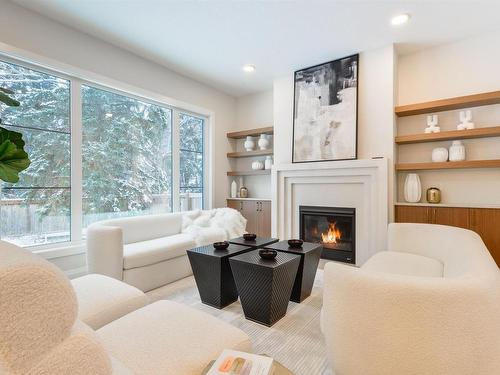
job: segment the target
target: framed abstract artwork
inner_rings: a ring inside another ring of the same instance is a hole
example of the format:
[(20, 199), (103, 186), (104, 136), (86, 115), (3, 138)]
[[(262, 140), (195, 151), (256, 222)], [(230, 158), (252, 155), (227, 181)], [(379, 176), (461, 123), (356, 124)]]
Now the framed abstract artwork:
[(294, 73), (294, 99), (292, 160), (294, 163), (320, 161), (342, 160), (357, 159), (357, 153), (358, 67), (359, 63), (359, 56), (358, 54), (299, 70)]

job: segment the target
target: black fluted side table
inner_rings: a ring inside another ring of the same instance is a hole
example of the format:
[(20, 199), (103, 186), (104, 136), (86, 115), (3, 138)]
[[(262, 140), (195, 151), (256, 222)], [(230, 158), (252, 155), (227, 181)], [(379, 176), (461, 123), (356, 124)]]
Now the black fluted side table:
[(312, 289), (323, 246), (318, 243), (304, 242), (301, 248), (293, 248), (289, 246), (287, 241), (282, 241), (265, 246), (266, 248), (288, 253), (300, 255), (301, 259), (294, 284), (290, 300), (294, 302), (300, 303), (311, 294)]
[(213, 307), (220, 309), (234, 302), (238, 299), (238, 294), (229, 263), (229, 257), (244, 253), (253, 249), (251, 247), (232, 244), (225, 250), (217, 250), (211, 245), (195, 248), (187, 251), (188, 256), (193, 272), (200, 296), (202, 302)]
[(253, 250), (243, 254), (232, 257), (229, 260), (238, 292), (240, 296), (240, 300), (246, 319), (260, 323), (267, 326), (271, 326), (286, 314), (289, 301), (301, 256), (282, 252), (278, 252), (277, 257), (273, 260), (265, 260), (260, 257), (257, 250)]
[(245, 246), (249, 246), (253, 248), (262, 248), (265, 246), (279, 241), (280, 240), (276, 238), (264, 237), (259, 237), (259, 236), (253, 241), (248, 241), (246, 240), (242, 237), (235, 238), (228, 240), (229, 243), (241, 245)]

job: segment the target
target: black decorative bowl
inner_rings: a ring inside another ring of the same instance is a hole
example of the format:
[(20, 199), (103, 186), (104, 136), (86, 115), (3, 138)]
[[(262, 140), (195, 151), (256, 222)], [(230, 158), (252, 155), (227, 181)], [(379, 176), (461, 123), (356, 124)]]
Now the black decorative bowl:
[(264, 259), (272, 260), (273, 259), (277, 256), (277, 252), (276, 250), (268, 249), (260, 249), (259, 252), (260, 257)]
[(288, 241), (288, 245), (293, 248), (298, 248), (302, 247), (303, 241), (304, 240), (298, 239), (291, 239), (289, 240)]
[(223, 242), (217, 242), (213, 243), (213, 247), (217, 250), (224, 250), (228, 248), (229, 246), (229, 242), (225, 241), (221, 241)]
[(243, 234), (243, 237), (245, 241), (255, 241), (255, 240), (257, 236), (256, 234), (250, 233), (245, 233), (247, 234)]

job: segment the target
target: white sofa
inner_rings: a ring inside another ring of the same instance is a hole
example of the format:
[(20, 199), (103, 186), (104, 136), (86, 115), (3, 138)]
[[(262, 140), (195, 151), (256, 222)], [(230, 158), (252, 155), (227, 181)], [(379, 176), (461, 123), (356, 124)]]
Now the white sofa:
[(500, 373), (500, 276), (499, 269), (479, 236), (471, 231), (454, 227), (426, 224), (390, 224), (388, 231), (388, 250), (376, 254), (360, 268), (330, 262), (324, 268), (324, 296), (322, 314), (322, 328), (326, 341), (328, 355), (336, 375), (386, 375), (390, 374), (411, 375), (491, 375)]
[(185, 250), (195, 247), (240, 236), (244, 233), (246, 221), (238, 211), (228, 208), (209, 210), (200, 210), (178, 213), (130, 217), (104, 221), (92, 224), (87, 230), (87, 262), (89, 273), (96, 273), (106, 275), (123, 281), (144, 291), (153, 289), (191, 275), (192, 271)]
[[(95, 331), (77, 317), (79, 313), (78, 304), (81, 300), (64, 274), (52, 264), (16, 246), (0, 240), (0, 374), (11, 375), (19, 374), (40, 375), (123, 375), (127, 374), (146, 375), (170, 374), (183, 375), (199, 375), (206, 365), (226, 348), (246, 351), (250, 350), (249, 338), (244, 332), (205, 313), (170, 301), (159, 301), (131, 312)], [(109, 297), (114, 295), (113, 290), (122, 295), (116, 301), (123, 301), (123, 293), (117, 287), (120, 283), (124, 289), (135, 289), (115, 280), (97, 277), (87, 283), (87, 287), (92, 286)], [(105, 305), (102, 298), (98, 298), (97, 310), (88, 316), (94, 322), (107, 320), (114, 304), (108, 302), (107, 307), (101, 311), (104, 315), (99, 317), (94, 313)], [(131, 299), (137, 299), (141, 292), (132, 290)], [(90, 312), (92, 305), (82, 310)], [(116, 284), (110, 288), (110, 282)], [(121, 306), (131, 308), (127, 304)]]

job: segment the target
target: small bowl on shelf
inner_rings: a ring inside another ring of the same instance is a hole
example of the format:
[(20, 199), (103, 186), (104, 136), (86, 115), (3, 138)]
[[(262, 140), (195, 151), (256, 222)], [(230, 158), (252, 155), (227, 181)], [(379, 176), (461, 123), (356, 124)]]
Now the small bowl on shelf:
[(299, 239), (292, 239), (288, 240), (288, 245), (293, 248), (301, 248), (303, 244), (303, 240)]
[(270, 260), (275, 259), (277, 255), (277, 251), (276, 250), (268, 249), (260, 249), (259, 252), (259, 256), (264, 259)]
[(246, 233), (242, 235), (244, 236), (243, 237), (245, 241), (255, 241), (255, 240), (257, 236), (256, 234), (252, 233)]
[(217, 242), (213, 243), (213, 247), (217, 250), (226, 250), (229, 246), (229, 242), (225, 241), (221, 241), (223, 242)]

